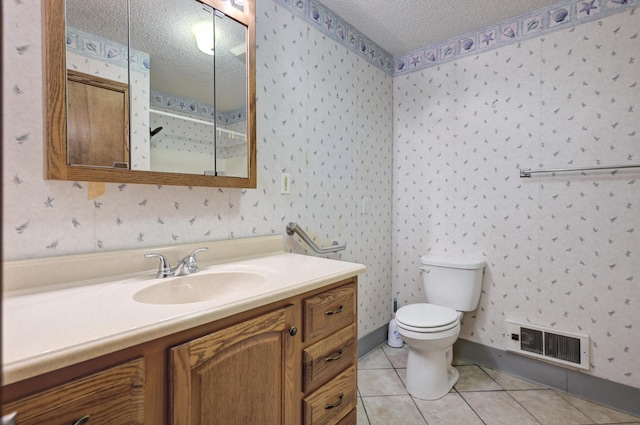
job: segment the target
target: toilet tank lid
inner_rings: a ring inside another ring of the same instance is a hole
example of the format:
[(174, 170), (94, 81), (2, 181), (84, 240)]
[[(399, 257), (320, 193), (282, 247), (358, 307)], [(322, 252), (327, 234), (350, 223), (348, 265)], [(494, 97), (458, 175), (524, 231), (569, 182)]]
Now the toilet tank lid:
[(423, 255), (421, 258), (421, 265), (455, 268), (464, 269), (482, 269), (485, 265), (485, 260), (480, 258), (470, 258), (452, 257), (429, 255)]

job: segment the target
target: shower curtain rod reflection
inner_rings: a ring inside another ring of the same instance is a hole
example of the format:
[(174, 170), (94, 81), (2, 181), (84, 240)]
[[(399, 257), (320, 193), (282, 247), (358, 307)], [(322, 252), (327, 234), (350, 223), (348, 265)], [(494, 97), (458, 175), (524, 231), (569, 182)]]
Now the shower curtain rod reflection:
[[(160, 115), (181, 119), (187, 121), (208, 125), (213, 126), (217, 125), (213, 122), (194, 118), (164, 111), (155, 109), (150, 109), (150, 112)], [(241, 137), (246, 139), (246, 134), (235, 131), (222, 128), (216, 127), (216, 131), (219, 133), (224, 133), (228, 134), (233, 137)]]
[(534, 170), (528, 169), (520, 169), (520, 178), (530, 178), (534, 174), (551, 173), (568, 172), (587, 171), (604, 170), (608, 170), (629, 169), (640, 168), (640, 164), (634, 164), (632, 165), (622, 165), (600, 166), (569, 168), (545, 169)]

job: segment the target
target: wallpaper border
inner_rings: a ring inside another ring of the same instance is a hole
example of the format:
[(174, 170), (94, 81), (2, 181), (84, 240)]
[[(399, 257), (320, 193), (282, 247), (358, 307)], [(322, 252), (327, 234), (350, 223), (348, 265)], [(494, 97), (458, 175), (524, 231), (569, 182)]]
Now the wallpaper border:
[[(212, 118), (215, 112), (213, 105), (166, 93), (152, 90), (151, 92), (150, 101), (151, 106), (157, 107), (169, 111), (173, 111), (194, 116), (199, 116), (208, 119)], [(246, 121), (247, 117), (246, 108), (241, 108), (227, 112), (220, 112), (216, 114), (216, 123), (220, 125), (229, 125)]]
[(394, 59), (393, 76), (401, 75), (449, 62), (470, 55), (477, 54), (555, 32), (600, 19), (635, 8), (640, 0), (567, 0), (484, 28), (480, 30), (458, 36), (439, 44), (420, 49)]
[(67, 48), (82, 56), (92, 59), (102, 60), (108, 63), (125, 68), (129, 65), (132, 70), (148, 74), (151, 68), (150, 57), (147, 53), (132, 49), (129, 64), (127, 60), (128, 50), (127, 46), (108, 40), (96, 35), (87, 33), (74, 28), (68, 27), (66, 35), (66, 44)]
[(358, 53), (359, 57), (363, 58), (378, 68), (391, 75), (393, 70), (393, 56), (387, 52), (323, 4), (316, 0), (273, 0), (291, 11), (297, 16), (310, 23), (318, 30), (341, 44), (351, 51)]
[(550, 6), (465, 34), (460, 35), (440, 43), (422, 48), (397, 57), (391, 55), (317, 0), (274, 0), (310, 23), (320, 31), (359, 55), (375, 66), (392, 76), (402, 75), (439, 65), (470, 55), (477, 54), (589, 22), (632, 9), (640, 5), (640, 0), (565, 0)]

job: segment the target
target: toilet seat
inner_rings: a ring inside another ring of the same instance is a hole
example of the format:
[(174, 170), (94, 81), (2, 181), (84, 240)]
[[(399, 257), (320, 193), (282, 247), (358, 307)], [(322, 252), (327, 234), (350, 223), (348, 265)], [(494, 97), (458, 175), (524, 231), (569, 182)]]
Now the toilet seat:
[(459, 312), (450, 308), (433, 304), (423, 303), (406, 305), (396, 312), (396, 322), (398, 326), (410, 331), (421, 333), (434, 333), (446, 331), (459, 325)]

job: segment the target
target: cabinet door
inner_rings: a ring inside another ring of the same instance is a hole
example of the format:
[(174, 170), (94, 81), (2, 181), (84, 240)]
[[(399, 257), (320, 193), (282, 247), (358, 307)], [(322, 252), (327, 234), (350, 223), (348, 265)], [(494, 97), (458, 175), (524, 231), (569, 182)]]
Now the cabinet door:
[(67, 89), (68, 103), (67, 138), (68, 160), (70, 165), (88, 165), (106, 167), (114, 167), (114, 163), (119, 163), (126, 168), (129, 162), (129, 110), (128, 85), (96, 76), (82, 73), (72, 70), (67, 70), (68, 80)]
[(237, 324), (171, 349), (171, 405), (172, 425), (189, 425), (214, 424), (291, 425), (294, 393), (294, 338), (289, 334), (294, 308), (290, 306)]
[(66, 425), (87, 423), (93, 425), (144, 425), (144, 399), (145, 379), (144, 360), (138, 359), (52, 389), (4, 406), (2, 413), (17, 412), (17, 424), (22, 425)]

